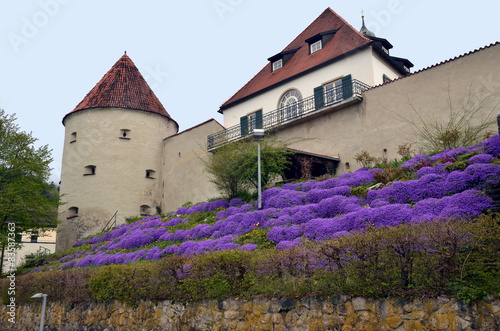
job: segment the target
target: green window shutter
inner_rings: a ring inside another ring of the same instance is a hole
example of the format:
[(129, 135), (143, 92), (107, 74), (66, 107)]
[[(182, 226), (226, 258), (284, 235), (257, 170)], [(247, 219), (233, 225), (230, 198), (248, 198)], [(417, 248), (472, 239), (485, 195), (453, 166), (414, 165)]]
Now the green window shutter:
[(323, 86), (319, 86), (315, 88), (314, 89), (314, 97), (315, 107), (316, 109), (321, 108), (325, 105), (323, 93), (324, 94), (323, 90), (324, 90)]
[(353, 93), (352, 77), (349, 73), (349, 75), (342, 77), (342, 86), (343, 98), (348, 98), (352, 97)]
[(244, 136), (248, 134), (248, 120), (247, 116), (244, 116), (240, 117), (240, 123), (241, 135)]
[(255, 121), (255, 128), (258, 129), (263, 129), (263, 114), (262, 110), (260, 110), (256, 112)]

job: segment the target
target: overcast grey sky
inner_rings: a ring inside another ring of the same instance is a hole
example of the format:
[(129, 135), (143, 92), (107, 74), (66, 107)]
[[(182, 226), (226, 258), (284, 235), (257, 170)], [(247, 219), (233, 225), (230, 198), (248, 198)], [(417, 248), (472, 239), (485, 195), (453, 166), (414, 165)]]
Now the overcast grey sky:
[(59, 181), (64, 133), (62, 117), (73, 109), (121, 56), (125, 50), (144, 76), (169, 113), (179, 124), (182, 131), (213, 117), (223, 123), (218, 108), (267, 63), (267, 58), (279, 52), (329, 6), (358, 30), (361, 25), (361, 9), (365, 12), (367, 26), (379, 37), (388, 39), (393, 45), (391, 55), (410, 59), (415, 65), (412, 72), (498, 41), (497, 23), (500, 10), (500, 2), (495, 0), (458, 1), (402, 0), (301, 1), (279, 0), (206, 0), (179, 1), (157, 0), (138, 1), (126, 0), (22, 0), (24, 1), (0, 1), (0, 107), (10, 114), (16, 113), (21, 130), (32, 132), (42, 145), (49, 144), (54, 156), (52, 180)]

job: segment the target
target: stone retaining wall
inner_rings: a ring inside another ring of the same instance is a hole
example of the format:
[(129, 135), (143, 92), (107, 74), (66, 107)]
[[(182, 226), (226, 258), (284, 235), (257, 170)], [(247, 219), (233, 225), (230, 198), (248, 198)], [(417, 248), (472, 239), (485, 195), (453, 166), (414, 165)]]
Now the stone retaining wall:
[[(338, 297), (322, 299), (310, 297), (296, 300), (290, 299), (272, 299), (256, 298), (251, 300), (235, 299), (206, 301), (184, 304), (167, 301), (159, 303), (143, 302), (133, 308), (118, 302), (105, 304), (99, 303), (84, 304), (73, 307), (55, 303), (48, 303), (45, 330), (72, 331), (87, 330), (125, 331), (160, 330), (212, 331), (221, 330), (350, 330), (374, 331), (391, 330), (441, 330), (446, 331), (473, 330), (500, 331), (500, 300), (492, 299), (467, 305), (445, 297), (411, 301), (399, 299), (375, 300), (360, 298)], [(0, 330), (31, 330), (38, 329), (40, 319), (41, 302), (16, 307), (16, 325), (8, 321), (7, 309), (5, 305), (0, 306)]]

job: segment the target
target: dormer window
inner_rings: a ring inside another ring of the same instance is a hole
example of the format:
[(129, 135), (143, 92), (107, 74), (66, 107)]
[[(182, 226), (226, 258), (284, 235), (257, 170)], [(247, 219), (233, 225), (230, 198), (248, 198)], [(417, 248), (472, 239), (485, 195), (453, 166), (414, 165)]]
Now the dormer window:
[(275, 61), (272, 63), (272, 67), (273, 71), (275, 71), (283, 67), (283, 59), (280, 58), (279, 60)]
[(333, 37), (337, 30), (332, 30), (328, 31), (322, 32), (312, 37), (305, 40), (309, 45), (309, 50), (311, 55), (312, 54), (321, 50)]
[(292, 49), (294, 50), (290, 50), (284, 51), (273, 56), (267, 59), (271, 62), (271, 68), (273, 72), (280, 69), (281, 68), (286, 64), (288, 60), (290, 60), (298, 49)]
[(319, 40), (310, 45), (310, 53), (312, 54), (322, 49), (322, 42), (323, 41)]

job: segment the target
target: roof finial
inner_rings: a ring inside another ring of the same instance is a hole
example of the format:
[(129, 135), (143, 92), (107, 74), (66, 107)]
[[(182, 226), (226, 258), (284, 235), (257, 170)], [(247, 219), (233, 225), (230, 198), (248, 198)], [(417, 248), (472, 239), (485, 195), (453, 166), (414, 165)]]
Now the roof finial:
[(125, 49), (124, 54), (125, 55), (127, 55), (127, 51)]
[(372, 31), (368, 30), (368, 29), (365, 25), (364, 16), (365, 18), (364, 11), (364, 10), (361, 11), (362, 17), (362, 26), (359, 32), (365, 36), (366, 37), (375, 37), (375, 35)]

